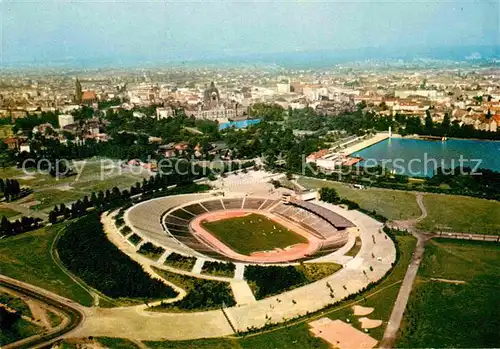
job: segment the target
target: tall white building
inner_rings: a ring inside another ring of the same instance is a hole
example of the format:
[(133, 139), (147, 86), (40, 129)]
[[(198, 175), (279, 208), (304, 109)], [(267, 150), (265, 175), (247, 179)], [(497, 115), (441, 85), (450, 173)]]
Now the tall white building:
[(290, 83), (289, 81), (281, 81), (277, 83), (277, 91), (279, 94), (283, 94), (290, 93), (291, 90)]

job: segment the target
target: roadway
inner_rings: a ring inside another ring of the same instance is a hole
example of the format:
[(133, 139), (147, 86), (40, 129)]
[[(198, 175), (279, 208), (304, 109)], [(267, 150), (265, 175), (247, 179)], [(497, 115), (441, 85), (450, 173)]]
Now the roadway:
[(0, 276), (0, 286), (11, 290), (17, 293), (56, 309), (63, 313), (69, 319), (63, 325), (51, 329), (46, 332), (29, 337), (3, 346), (3, 349), (18, 349), (31, 348), (33, 349), (46, 347), (59, 340), (65, 335), (81, 326), (85, 320), (85, 315), (83, 307), (72, 301), (60, 296), (32, 285), (1, 275)]

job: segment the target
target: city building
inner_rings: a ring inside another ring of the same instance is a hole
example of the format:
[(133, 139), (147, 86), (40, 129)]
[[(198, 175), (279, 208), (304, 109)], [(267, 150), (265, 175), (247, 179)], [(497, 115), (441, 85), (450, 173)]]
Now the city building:
[(72, 124), (74, 123), (74, 119), (73, 115), (69, 114), (61, 114), (58, 116), (59, 128), (61, 129), (70, 124)]

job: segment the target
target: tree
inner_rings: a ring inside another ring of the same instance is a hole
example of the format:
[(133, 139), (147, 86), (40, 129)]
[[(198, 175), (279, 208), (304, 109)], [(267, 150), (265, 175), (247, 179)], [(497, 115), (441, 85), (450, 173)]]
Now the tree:
[(4, 216), (3, 215), (0, 225), (0, 233), (4, 234), (9, 235), (12, 233), (12, 225), (10, 221)]
[(53, 224), (57, 223), (57, 220), (58, 214), (53, 210), (49, 212), (49, 222)]
[(441, 123), (441, 128), (446, 132), (448, 130), (449, 130), (451, 124), (450, 117), (448, 113), (445, 113), (442, 124)]
[(320, 200), (330, 203), (331, 203), (335, 204), (340, 202), (340, 198), (338, 194), (334, 188), (322, 187), (319, 192), (320, 194)]
[(433, 122), (432, 117), (429, 110), (426, 110), (425, 127), (425, 128), (427, 131), (431, 131), (433, 128)]

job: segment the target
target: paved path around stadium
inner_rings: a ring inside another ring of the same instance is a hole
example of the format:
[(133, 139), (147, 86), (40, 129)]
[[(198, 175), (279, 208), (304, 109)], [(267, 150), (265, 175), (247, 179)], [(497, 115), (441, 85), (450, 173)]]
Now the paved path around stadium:
[[(270, 323), (276, 323), (315, 311), (357, 292), (371, 282), (377, 281), (389, 270), (395, 259), (395, 248), (393, 242), (381, 230), (382, 224), (357, 211), (348, 211), (336, 206), (321, 202), (315, 202), (351, 219), (360, 229), (362, 244), (361, 250), (356, 257), (349, 260), (340, 271), (324, 279), (275, 296), (253, 302), (249, 297), (241, 297), (248, 289), (241, 291), (236, 298), (247, 299), (247, 303), (220, 310), (215, 310), (196, 313), (163, 313), (146, 311), (144, 306), (117, 308), (90, 308), (85, 323), (74, 335), (79, 337), (98, 336), (124, 337), (139, 340), (175, 340), (218, 337), (234, 334), (233, 328), (244, 331), (252, 327), (258, 328)], [(135, 247), (128, 243), (117, 230), (111, 217), (106, 215), (103, 219), (108, 236), (121, 250), (143, 266), (147, 272), (152, 272), (151, 266), (157, 264), (147, 258), (136, 253)], [(241, 285), (233, 284), (231, 288), (238, 289)], [(329, 288), (333, 287), (333, 296)]]

